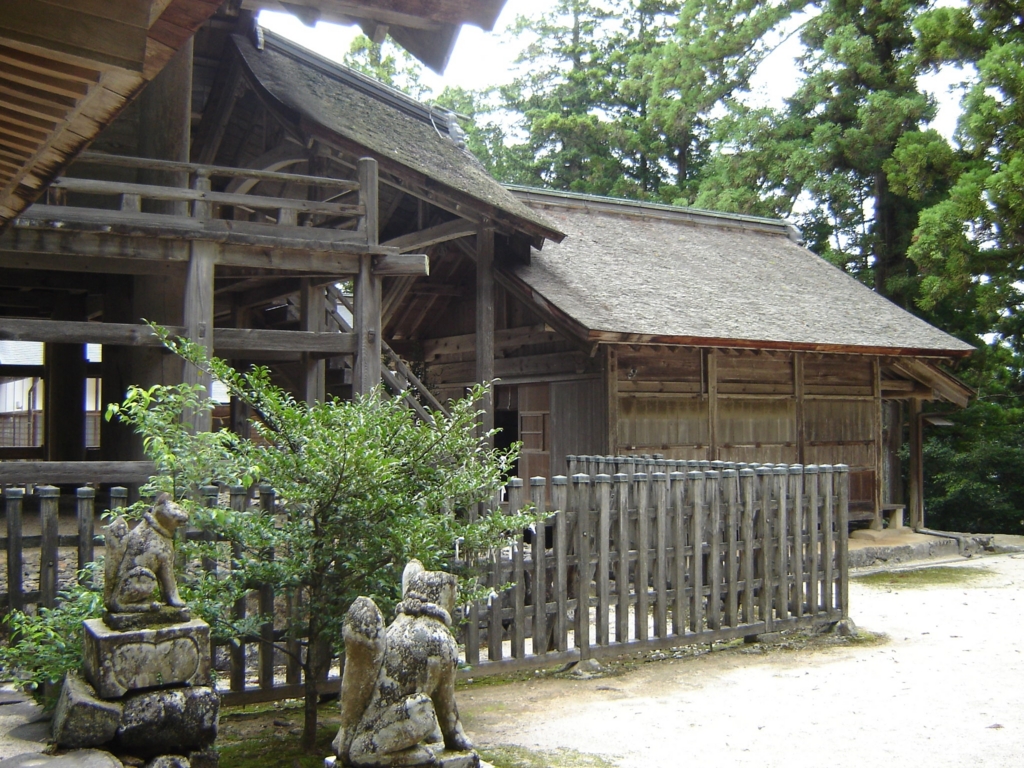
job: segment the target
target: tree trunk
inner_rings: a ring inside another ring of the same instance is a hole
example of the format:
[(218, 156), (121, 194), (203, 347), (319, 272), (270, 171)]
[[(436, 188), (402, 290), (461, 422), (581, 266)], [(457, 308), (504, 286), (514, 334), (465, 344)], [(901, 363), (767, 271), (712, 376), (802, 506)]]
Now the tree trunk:
[(308, 660), (312, 650), (312, 642), (307, 650), (307, 663), (303, 666), (304, 680), (304, 716), (303, 731), (301, 739), (301, 746), (303, 751), (312, 753), (315, 748), (318, 714), (317, 710), (319, 697), (317, 679)]
[(303, 671), (304, 675), (304, 724), (301, 744), (304, 751), (311, 752), (315, 750), (318, 720), (318, 709), (320, 690), (319, 683), (328, 676), (331, 657), (331, 643), (321, 630), (317, 621), (311, 617), (309, 624), (309, 639)]
[(311, 615), (308, 626), (308, 641), (303, 668), (304, 696), (304, 720), (301, 744), (303, 751), (311, 752), (315, 749), (318, 715), (319, 691), (319, 678), (317, 661), (320, 655), (318, 646), (321, 642), (319, 624)]

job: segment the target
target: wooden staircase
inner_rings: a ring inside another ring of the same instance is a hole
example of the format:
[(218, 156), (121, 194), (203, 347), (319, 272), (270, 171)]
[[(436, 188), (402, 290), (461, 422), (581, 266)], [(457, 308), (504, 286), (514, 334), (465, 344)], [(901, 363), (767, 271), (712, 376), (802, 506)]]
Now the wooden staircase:
[[(440, 412), (448, 416), (448, 411), (393, 349), (382, 339), (381, 379), (385, 388), (392, 396), (400, 398), (405, 405), (414, 411), (419, 419), (432, 423), (434, 422), (429, 410)], [(351, 312), (353, 310), (351, 297), (347, 296), (334, 285), (329, 285), (326, 290), (329, 299), (328, 314), (340, 331), (346, 333), (352, 332), (351, 324), (335, 309), (335, 304), (341, 304)]]

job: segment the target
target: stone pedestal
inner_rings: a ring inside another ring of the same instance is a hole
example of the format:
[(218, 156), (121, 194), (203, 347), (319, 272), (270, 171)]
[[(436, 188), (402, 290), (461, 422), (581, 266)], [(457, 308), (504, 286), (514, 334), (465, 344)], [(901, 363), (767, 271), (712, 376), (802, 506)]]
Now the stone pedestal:
[(102, 699), (117, 699), (130, 691), (175, 685), (208, 686), (211, 682), (211, 670), (209, 625), (198, 619), (184, 623), (122, 632), (109, 628), (100, 618), (84, 621), (84, 674)]
[(54, 741), (62, 747), (102, 746), (115, 752), (151, 759), (163, 768), (186, 766), (216, 768), (218, 756), (212, 748), (218, 729), (219, 696), (211, 686), (210, 627), (201, 619), (121, 632), (98, 619), (84, 621), (83, 666), (86, 680), (70, 674), (66, 677), (54, 719)]

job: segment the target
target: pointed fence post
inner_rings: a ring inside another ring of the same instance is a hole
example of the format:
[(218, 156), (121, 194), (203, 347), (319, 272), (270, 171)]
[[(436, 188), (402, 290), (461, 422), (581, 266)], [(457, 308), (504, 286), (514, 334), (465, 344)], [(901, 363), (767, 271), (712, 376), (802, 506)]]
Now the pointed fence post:
[(39, 499), (42, 536), (41, 541), (39, 582), (40, 594), (40, 605), (47, 608), (55, 607), (58, 587), (58, 557), (59, 519), (58, 514), (60, 490), (54, 486), (37, 486), (36, 493)]
[[(548, 650), (547, 617), (547, 570), (546, 555), (547, 519), (542, 517), (536, 525), (536, 530), (531, 547), (533, 566), (532, 598), (534, 611), (533, 632), (533, 655), (545, 654)], [(537, 513), (542, 516), (546, 509), (546, 478), (540, 476), (530, 477), (530, 490), (531, 500)]]

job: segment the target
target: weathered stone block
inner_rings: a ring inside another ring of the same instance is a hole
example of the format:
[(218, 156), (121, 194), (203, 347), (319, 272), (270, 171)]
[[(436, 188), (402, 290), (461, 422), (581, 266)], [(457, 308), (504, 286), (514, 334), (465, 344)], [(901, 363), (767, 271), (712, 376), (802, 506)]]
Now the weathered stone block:
[(100, 697), (108, 699), (119, 698), (130, 691), (175, 684), (200, 686), (209, 685), (211, 681), (211, 664), (209, 625), (198, 619), (185, 623), (162, 627), (121, 632), (111, 629), (100, 618), (84, 621), (84, 670), (86, 679), (93, 685)]
[(117, 736), (117, 743), (125, 752), (145, 757), (201, 751), (212, 745), (217, 735), (219, 709), (219, 697), (213, 689), (208, 687), (193, 687), (136, 693), (125, 696), (120, 727)]
[(111, 742), (116, 735), (121, 720), (121, 707), (119, 703), (99, 699), (91, 686), (74, 673), (68, 673), (65, 678), (53, 718), (53, 739), (59, 747), (75, 749), (98, 746)]

